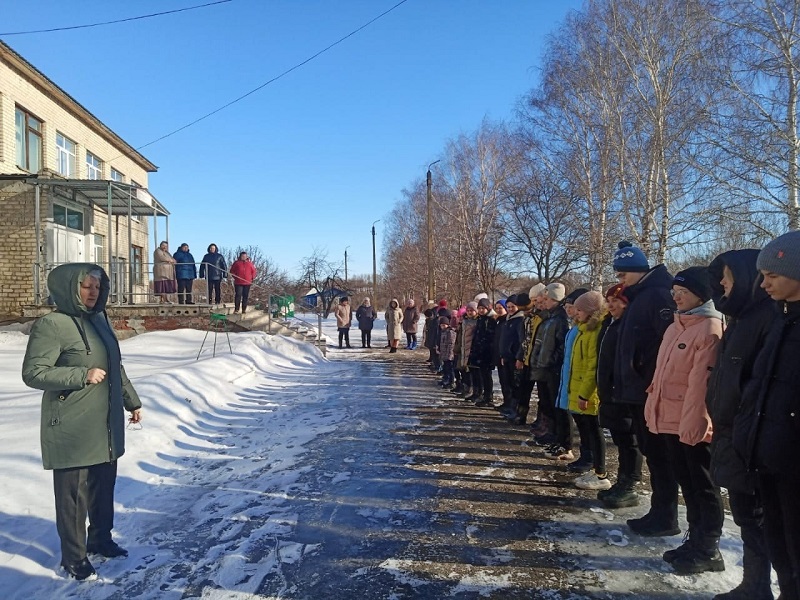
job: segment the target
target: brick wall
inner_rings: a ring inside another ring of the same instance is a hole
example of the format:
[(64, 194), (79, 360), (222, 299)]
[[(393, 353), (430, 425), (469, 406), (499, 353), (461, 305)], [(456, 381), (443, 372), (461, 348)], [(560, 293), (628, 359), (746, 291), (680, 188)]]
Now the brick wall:
[[(34, 210), (35, 196), (33, 190), (30, 186), (16, 183), (0, 189), (0, 265), (0, 314), (21, 314), (21, 305), (32, 304), (34, 287), (33, 266), (36, 260), (35, 226)], [(46, 199), (39, 199), (44, 214), (46, 214)], [(42, 234), (41, 242), (44, 246), (45, 240)]]

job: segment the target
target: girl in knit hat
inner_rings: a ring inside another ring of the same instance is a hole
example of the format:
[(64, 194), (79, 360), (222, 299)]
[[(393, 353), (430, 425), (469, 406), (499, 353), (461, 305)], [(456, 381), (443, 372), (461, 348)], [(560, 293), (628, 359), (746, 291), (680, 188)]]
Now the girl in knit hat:
[(602, 293), (595, 291), (589, 291), (576, 298), (574, 305), (574, 316), (577, 332), (573, 347), (567, 384), (568, 406), (578, 427), (582, 446), (590, 448), (593, 468), (586, 475), (580, 476), (574, 481), (577, 488), (592, 490), (607, 490), (612, 486), (607, 477), (605, 460), (606, 448), (598, 417), (599, 403), (597, 382), (598, 343), (602, 321), (606, 313), (606, 307)]
[(708, 571), (721, 572), (725, 567), (718, 545), (722, 530), (724, 514), (719, 488), (713, 482), (710, 474), (712, 425), (706, 406), (706, 394), (709, 374), (716, 360), (717, 350), (722, 334), (722, 317), (714, 307), (707, 268), (691, 267), (675, 275), (672, 292), (678, 309), (673, 322), (666, 331), (659, 349), (653, 381), (649, 387), (644, 411), (648, 430), (661, 438), (666, 447), (672, 471), (680, 487), (686, 506), (689, 534), (683, 545), (664, 554), (664, 558), (678, 574), (693, 574)]

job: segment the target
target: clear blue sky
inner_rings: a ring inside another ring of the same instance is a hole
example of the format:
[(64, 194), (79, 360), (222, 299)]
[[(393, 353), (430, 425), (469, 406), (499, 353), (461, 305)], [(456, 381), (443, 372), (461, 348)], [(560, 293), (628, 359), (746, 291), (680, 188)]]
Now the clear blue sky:
[[(311, 62), (229, 108), (184, 131), (140, 151), (160, 168), (149, 179), (150, 190), (170, 211), (170, 248), (187, 241), (198, 261), (210, 241), (222, 246), (257, 245), (293, 276), (299, 261), (317, 246), (329, 251), (329, 259), (343, 261), (346, 246), (350, 275), (372, 273), (371, 225), (390, 211), (402, 193), (440, 154), (449, 138), (477, 129), (483, 117), (509, 119), (518, 98), (537, 83), (539, 61), (547, 35), (556, 29), (570, 10), (581, 8), (582, 0), (409, 0), (394, 11)], [(137, 148), (223, 105), (298, 64), (396, 4), (398, 0), (234, 0), (229, 3), (171, 15), (90, 29), (7, 37), (2, 39)], [(134, 2), (85, 2), (0, 0), (0, 31), (19, 31), (92, 23), (203, 4), (205, 0), (138, 0)], [(376, 227), (379, 257), (386, 240), (379, 222)]]

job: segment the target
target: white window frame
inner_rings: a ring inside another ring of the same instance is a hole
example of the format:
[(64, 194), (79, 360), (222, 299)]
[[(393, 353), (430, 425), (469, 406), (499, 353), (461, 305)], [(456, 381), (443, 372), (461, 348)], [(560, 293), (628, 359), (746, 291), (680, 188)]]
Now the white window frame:
[(99, 157), (88, 151), (86, 153), (86, 157), (87, 179), (92, 180), (101, 180), (103, 172), (103, 162)]
[(110, 178), (111, 180), (123, 183), (125, 182), (125, 175), (116, 169), (112, 167), (110, 171)]
[(92, 240), (93, 247), (92, 245), (93, 258), (94, 262), (101, 265), (106, 262), (105, 253), (105, 237), (101, 234), (94, 233)]
[[(43, 122), (21, 107), (15, 106), (15, 138), (17, 146), (16, 151), (16, 161), (19, 168), (35, 173), (39, 172), (42, 166), (43, 156)], [(22, 161), (26, 164), (18, 164)]]
[(76, 173), (76, 160), (77, 144), (72, 140), (60, 132), (56, 131), (56, 154), (57, 172), (66, 177), (75, 177)]
[[(86, 219), (86, 215), (84, 209), (74, 207), (62, 202), (53, 202), (53, 221), (55, 225), (66, 228), (67, 230), (79, 232), (85, 235)], [(69, 225), (69, 213), (81, 213), (81, 228), (74, 228)], [(57, 207), (64, 209), (65, 220), (64, 224), (55, 222), (55, 208)]]

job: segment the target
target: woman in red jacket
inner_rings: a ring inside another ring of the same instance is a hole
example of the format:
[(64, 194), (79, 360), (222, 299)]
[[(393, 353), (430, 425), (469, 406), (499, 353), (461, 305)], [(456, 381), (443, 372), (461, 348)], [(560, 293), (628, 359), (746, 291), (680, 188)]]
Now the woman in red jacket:
[(256, 271), (255, 267), (249, 258), (246, 252), (241, 252), (238, 259), (232, 265), (230, 269), (230, 273), (233, 278), (235, 293), (235, 307), (234, 314), (238, 313), (241, 305), (241, 312), (245, 314), (247, 306), (249, 293), (253, 280), (256, 276)]

